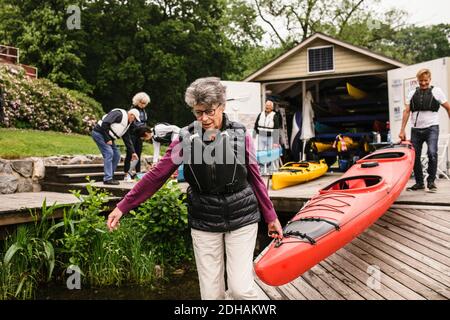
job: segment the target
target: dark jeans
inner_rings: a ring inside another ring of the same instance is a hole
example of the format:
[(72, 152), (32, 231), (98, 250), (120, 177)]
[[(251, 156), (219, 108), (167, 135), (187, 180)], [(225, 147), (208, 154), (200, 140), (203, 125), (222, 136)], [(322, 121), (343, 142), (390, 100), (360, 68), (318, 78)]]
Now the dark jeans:
[(92, 137), (100, 150), (103, 157), (104, 163), (104, 181), (112, 180), (114, 176), (114, 173), (117, 167), (120, 160), (120, 152), (118, 148), (114, 142), (110, 145), (106, 143), (102, 134), (96, 131), (92, 131)]
[(433, 183), (436, 177), (438, 160), (438, 148), (439, 128), (438, 124), (430, 127), (422, 129), (412, 128), (411, 131), (411, 141), (415, 149), (415, 154), (414, 173), (415, 179), (417, 184), (423, 184), (424, 180), (421, 161), (421, 156), (423, 143), (426, 142), (428, 150), (427, 152), (428, 160), (428, 168), (427, 170), (428, 174), (427, 183)]
[[(143, 140), (139, 137), (137, 137), (133, 135), (131, 135), (131, 140), (133, 144), (135, 151), (135, 152), (139, 158), (139, 160), (135, 168), (136, 172), (137, 173), (141, 172), (141, 155), (143, 147)], [(129, 172), (132, 154), (128, 149), (126, 152), (126, 156), (124, 162), (124, 172), (127, 173)]]

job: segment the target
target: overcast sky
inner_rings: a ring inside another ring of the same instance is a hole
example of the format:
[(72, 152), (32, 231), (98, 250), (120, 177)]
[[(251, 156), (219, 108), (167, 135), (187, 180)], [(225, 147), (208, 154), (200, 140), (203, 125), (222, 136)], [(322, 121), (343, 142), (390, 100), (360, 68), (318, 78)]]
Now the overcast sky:
[(419, 26), (436, 24), (443, 23), (450, 23), (450, 0), (381, 0), (381, 6), (387, 9), (393, 7), (400, 8), (410, 13), (408, 21), (411, 24), (419, 25)]

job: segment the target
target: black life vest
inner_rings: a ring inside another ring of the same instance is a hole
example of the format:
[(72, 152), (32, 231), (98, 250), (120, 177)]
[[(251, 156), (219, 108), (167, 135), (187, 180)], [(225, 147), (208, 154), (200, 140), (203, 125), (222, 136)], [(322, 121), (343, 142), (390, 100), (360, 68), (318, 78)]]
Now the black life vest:
[(180, 131), (180, 138), (183, 148), (184, 175), (185, 179), (190, 185), (187, 191), (188, 213), (189, 225), (195, 229), (213, 232), (224, 232), (234, 230), (246, 225), (260, 221), (260, 214), (257, 201), (253, 191), (247, 180), (247, 172), (245, 160), (245, 127), (239, 123), (229, 121), (228, 117), (224, 114), (222, 130), (216, 132), (216, 137), (214, 141), (203, 141), (205, 133), (198, 122), (194, 122)]
[(431, 86), (431, 87), (425, 90), (421, 90), (418, 86), (411, 100), (410, 107), (412, 112), (423, 111), (431, 111), (436, 112), (439, 110), (440, 104), (434, 97), (432, 93), (433, 86)]

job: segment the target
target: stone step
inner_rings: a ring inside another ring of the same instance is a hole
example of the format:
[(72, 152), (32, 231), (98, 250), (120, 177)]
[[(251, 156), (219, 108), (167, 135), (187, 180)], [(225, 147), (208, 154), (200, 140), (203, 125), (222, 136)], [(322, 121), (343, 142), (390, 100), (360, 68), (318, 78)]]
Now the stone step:
[[(87, 182), (87, 177), (89, 177), (89, 180), (102, 181), (104, 176), (104, 172), (93, 172), (89, 173), (70, 173), (55, 175), (46, 175), (45, 182), (56, 182), (69, 184), (72, 183), (80, 183)], [(125, 176), (125, 173), (116, 171), (114, 175), (114, 179), (119, 180), (123, 180)]]
[[(68, 174), (75, 173), (99, 173), (103, 172), (103, 164), (77, 164), (75, 165), (49, 165), (45, 166), (46, 170), (46, 173), (54, 175)], [(117, 171), (124, 171), (124, 164), (118, 164)]]

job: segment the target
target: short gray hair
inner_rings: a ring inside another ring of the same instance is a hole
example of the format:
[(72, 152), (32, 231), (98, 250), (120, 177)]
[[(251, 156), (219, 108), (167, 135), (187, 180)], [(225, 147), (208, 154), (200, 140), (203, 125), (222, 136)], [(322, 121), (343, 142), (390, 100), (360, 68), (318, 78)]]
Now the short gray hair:
[(226, 100), (226, 87), (220, 82), (220, 78), (214, 77), (207, 77), (203, 78), (200, 78), (194, 81), (186, 90), (185, 97), (185, 101), (190, 108), (196, 105), (205, 105), (210, 107), (216, 104), (225, 104)]
[(150, 103), (150, 98), (148, 94), (144, 92), (140, 92), (136, 94), (135, 94), (133, 98), (132, 99), (132, 104), (136, 107), (139, 102), (143, 102), (146, 104)]

